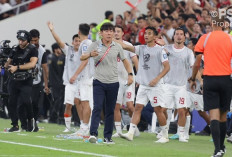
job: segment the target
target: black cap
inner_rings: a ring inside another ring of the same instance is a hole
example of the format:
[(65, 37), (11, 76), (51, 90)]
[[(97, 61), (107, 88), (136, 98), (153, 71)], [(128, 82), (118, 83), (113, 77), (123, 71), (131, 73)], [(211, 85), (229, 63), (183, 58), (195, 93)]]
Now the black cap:
[(20, 40), (26, 41), (26, 39), (29, 43), (31, 39), (30, 33), (24, 30), (19, 30), (17, 33), (17, 39), (22, 39)]

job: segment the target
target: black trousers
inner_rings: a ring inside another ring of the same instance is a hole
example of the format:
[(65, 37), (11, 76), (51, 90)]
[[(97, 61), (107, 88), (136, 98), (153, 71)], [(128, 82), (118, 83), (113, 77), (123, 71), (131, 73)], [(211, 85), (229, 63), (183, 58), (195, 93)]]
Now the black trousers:
[[(18, 118), (20, 119), (22, 127), (26, 127), (27, 125), (27, 119), (30, 119), (34, 118), (33, 112), (31, 95), (32, 91), (32, 81), (33, 81), (30, 77), (29, 79), (22, 81), (16, 81), (12, 79), (9, 80), (8, 88), (9, 94), (9, 101), (8, 105), (9, 113), (12, 123), (10, 123), (14, 126), (17, 126), (18, 124)], [(25, 117), (25, 113), (27, 114), (27, 118), (26, 120)]]
[(34, 117), (35, 120), (37, 121), (39, 114), (39, 104), (42, 92), (43, 87), (41, 83), (37, 84), (32, 86), (32, 102)]

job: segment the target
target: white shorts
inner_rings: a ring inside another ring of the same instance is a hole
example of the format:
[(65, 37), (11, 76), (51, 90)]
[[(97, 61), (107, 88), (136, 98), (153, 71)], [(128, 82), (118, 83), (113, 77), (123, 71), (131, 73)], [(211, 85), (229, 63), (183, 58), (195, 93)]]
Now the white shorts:
[(78, 85), (76, 86), (78, 86), (77, 90), (77, 94), (76, 98), (80, 99), (82, 101), (92, 101), (93, 97), (93, 88), (92, 84), (86, 84), (81, 81), (78, 81), (77, 83)]
[(167, 84), (165, 84), (164, 87), (165, 91), (164, 96), (165, 94), (165, 99), (166, 107), (170, 109), (174, 109), (185, 108), (187, 107), (186, 100), (186, 95), (187, 93), (186, 86), (178, 86)]
[(65, 93), (64, 104), (69, 104), (74, 105), (74, 98), (77, 97), (78, 93), (78, 88), (77, 84), (67, 84), (65, 87)]
[(191, 108), (189, 109), (192, 110), (194, 109), (198, 111), (203, 111), (203, 95), (195, 94), (196, 93), (187, 92), (187, 108)]
[(123, 105), (122, 104), (126, 105), (126, 101), (127, 102), (133, 101), (134, 103), (135, 93), (135, 83), (133, 83), (129, 86), (127, 86), (124, 84), (120, 83), (119, 86), (118, 94), (117, 99), (117, 104)]
[(163, 84), (160, 84), (154, 87), (150, 87), (142, 85), (140, 85), (137, 93), (136, 100), (136, 104), (141, 104), (145, 106), (146, 106), (149, 101), (150, 101), (152, 107), (156, 107), (158, 106), (165, 107), (165, 102), (164, 100), (165, 98), (163, 94), (164, 93)]

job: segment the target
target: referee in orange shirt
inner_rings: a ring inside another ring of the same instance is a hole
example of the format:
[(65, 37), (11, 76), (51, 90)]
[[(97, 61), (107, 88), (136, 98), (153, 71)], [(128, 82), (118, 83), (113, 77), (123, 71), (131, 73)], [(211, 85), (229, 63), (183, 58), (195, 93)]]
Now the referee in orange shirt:
[(199, 40), (195, 48), (196, 58), (195, 63), (193, 69), (191, 80), (191, 87), (193, 90), (196, 84), (195, 81), (196, 75), (199, 69), (202, 56), (204, 54), (204, 62), (205, 66), (204, 71), (203, 90), (204, 110), (209, 112), (211, 122), (210, 125), (212, 135), (215, 148), (213, 157), (219, 157), (223, 156), (225, 152), (225, 148), (224, 143), (226, 132), (226, 117), (227, 113), (230, 109), (230, 104), (232, 93), (232, 78), (230, 77), (232, 72), (230, 63), (232, 56), (232, 37), (222, 31), (224, 24), (224, 17), (213, 17), (212, 22), (213, 32), (203, 35)]

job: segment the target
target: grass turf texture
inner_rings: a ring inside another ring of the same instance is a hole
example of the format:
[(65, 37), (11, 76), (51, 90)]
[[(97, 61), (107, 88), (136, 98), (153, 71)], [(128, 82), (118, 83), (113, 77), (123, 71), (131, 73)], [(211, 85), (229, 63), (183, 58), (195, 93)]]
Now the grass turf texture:
[[(39, 156), (60, 157), (67, 156), (65, 157), (76, 156), (99, 156), (99, 154), (112, 156), (133, 157), (189, 157), (206, 157), (212, 155), (213, 151), (213, 142), (210, 141), (212, 137), (206, 137), (191, 135), (188, 143), (182, 143), (177, 140), (170, 140), (170, 142), (165, 144), (159, 144), (155, 143), (157, 137), (153, 134), (145, 133), (141, 133), (140, 137), (135, 137), (133, 141), (130, 142), (120, 138), (114, 138), (115, 144), (114, 145), (98, 144), (85, 143), (82, 139), (77, 140), (73, 140), (57, 139), (55, 135), (61, 134), (65, 127), (61, 125), (40, 123), (38, 127), (44, 127), (44, 131), (40, 131), (35, 133), (33, 132), (7, 133), (3, 133), (4, 128), (10, 127), (10, 120), (0, 119), (0, 157), (3, 156)], [(33, 147), (22, 145), (10, 144), (1, 142), (2, 141), (8, 141), (12, 142), (28, 144), (32, 145), (50, 147), (59, 149), (66, 150), (67, 152), (56, 150), (52, 150), (41, 148)], [(229, 157), (232, 153), (232, 145), (226, 142), (227, 151), (225, 157)], [(99, 127), (99, 138), (103, 138), (102, 134), (103, 130), (103, 127)], [(76, 151), (76, 153), (68, 151), (69, 150)], [(80, 152), (85, 154), (79, 154)], [(89, 153), (94, 153), (92, 154), (86, 154)]]

